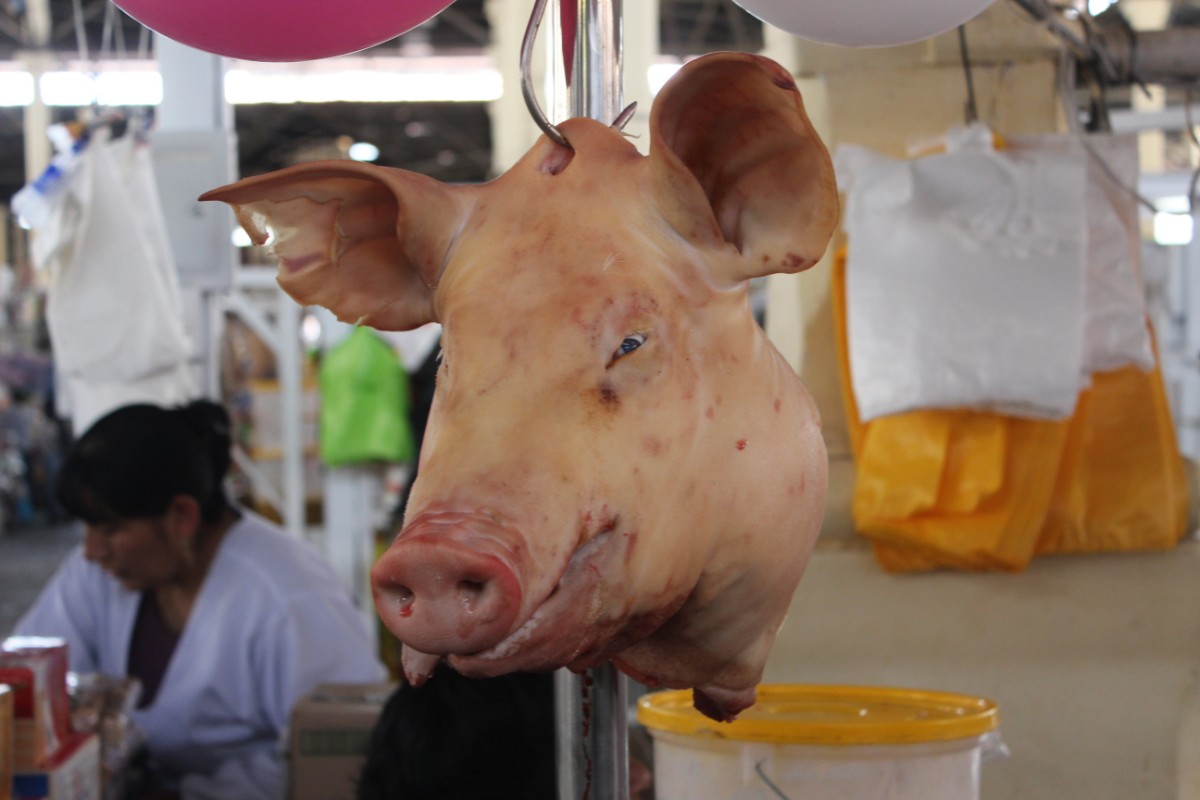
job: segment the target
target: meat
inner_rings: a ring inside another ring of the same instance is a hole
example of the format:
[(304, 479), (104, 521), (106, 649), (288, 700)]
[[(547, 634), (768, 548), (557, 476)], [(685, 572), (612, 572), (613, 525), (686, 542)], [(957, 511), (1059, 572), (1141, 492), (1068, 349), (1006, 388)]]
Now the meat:
[(567, 667), (580, 671), (611, 659), (624, 672), (654, 687), (693, 688), (697, 708), (715, 719), (730, 719), (754, 702), (754, 688), (821, 525), (827, 465), (817, 411), (805, 388), (756, 323), (748, 305), (749, 278), (806, 269), (822, 255), (837, 218), (837, 196), (831, 165), (789, 74), (769, 59), (723, 52), (691, 61), (662, 89), (652, 109), (650, 154), (644, 157), (620, 133), (594, 120), (571, 119), (560, 126), (572, 150), (542, 137), (513, 169), (484, 186), (450, 186), (410, 172), (347, 162), (319, 162), (251, 178), (204, 195), (230, 203), (255, 241), (273, 240), (282, 286), (301, 303), (327, 306), (342, 320), (401, 330), (436, 320), (443, 325), (443, 358), (419, 470), (402, 528), (371, 574), (377, 611), (404, 644), (404, 671), (419, 684), (443, 657), (459, 672), (479, 676)]

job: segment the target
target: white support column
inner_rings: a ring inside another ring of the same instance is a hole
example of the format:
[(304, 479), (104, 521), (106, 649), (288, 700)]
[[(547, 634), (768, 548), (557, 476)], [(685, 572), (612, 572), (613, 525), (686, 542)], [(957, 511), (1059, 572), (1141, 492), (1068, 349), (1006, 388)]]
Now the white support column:
[[(281, 454), (281, 478), (279, 486), (262, 484), (267, 475), (261, 470), (255, 470), (252, 462), (244, 470), (255, 485), (255, 491), (278, 508), (285, 529), (294, 536), (306, 535), (304, 468), (305, 459), (302, 426), (302, 351), (300, 337), (301, 307), (279, 289), (275, 279), (275, 270), (268, 268), (244, 268), (236, 274), (237, 289), (213, 304), (218, 311), (229, 311), (241, 317), (272, 352), (276, 359), (280, 398)], [(245, 465), (250, 455), (240, 454), (239, 463)]]
[(156, 35), (155, 54), (163, 81), (163, 99), (158, 109), (152, 143), (160, 200), (185, 301), (190, 306), (189, 327), (195, 346), (196, 381), (204, 396), (217, 397), (219, 388), (217, 356), (222, 317), (214, 296), (231, 291), (236, 254), (230, 238), (234, 223), (231, 211), (222, 204), (197, 202), (199, 193), (236, 179), (237, 167), (232, 108), (224, 97), (225, 59)]
[(49, 163), (53, 154), (47, 132), (51, 119), (51, 114), (42, 97), (40, 82), (41, 76), (53, 66), (53, 57), (49, 50), (51, 19), (48, 0), (26, 0), (26, 19), (33, 49), (21, 52), (21, 59), (32, 75), (34, 82), (34, 100), (24, 111), (24, 143), (25, 171), (27, 182), (36, 179)]
[(637, 112), (624, 129), (634, 143), (643, 154), (648, 153), (649, 141), (649, 120), (653, 97), (648, 76), (650, 67), (658, 62), (660, 47), (660, 0), (631, 0), (624, 5), (624, 46), (623, 53), (625, 80), (624, 95), (626, 103), (638, 102)]
[[(541, 133), (527, 110), (521, 91), (520, 58), (521, 45), (534, 0), (486, 0), (485, 8), (490, 25), (492, 37), (490, 49), (496, 66), (501, 72), (503, 84), (503, 96), (490, 104), (493, 149), (492, 172), (499, 175), (520, 159)], [(545, 72), (544, 49), (535, 50), (532, 69), (535, 85), (540, 87), (544, 84)]]
[(379, 466), (363, 464), (331, 468), (327, 471), (324, 483), (325, 553), (337, 573), (356, 598), (374, 640), (379, 636), (369, 579), (370, 568), (374, 561), (374, 534), (377, 510), (383, 493), (383, 475)]
[(232, 107), (224, 98), (225, 58), (204, 52), (155, 34), (154, 52), (163, 81), (163, 98), (156, 115), (157, 129), (164, 132), (230, 131), (233, 127)]
[(797, 37), (790, 33), (764, 22), (763, 27), (764, 44), (761, 54), (776, 61), (795, 76), (799, 65), (799, 57)]
[(306, 524), (306, 495), (304, 477), (305, 456), (302, 429), (302, 355), (300, 337), (301, 307), (291, 298), (280, 290), (277, 296), (277, 329), (279, 333), (279, 348), (276, 352), (277, 372), (280, 387), (282, 458), (282, 493), (283, 507), (281, 511), (284, 528), (294, 536), (304, 537)]
[[(1170, 14), (1172, 3), (1167, 0), (1141, 0), (1135, 3), (1122, 4), (1121, 9), (1135, 31), (1159, 31), (1164, 28)], [(1141, 170), (1147, 173), (1163, 172), (1165, 165), (1165, 137), (1162, 131), (1145, 130), (1139, 133), (1139, 159)], [(1130, 98), (1133, 109), (1139, 112), (1162, 110), (1166, 101), (1166, 89), (1160, 85), (1149, 85), (1145, 92), (1138, 90), (1131, 92)]]

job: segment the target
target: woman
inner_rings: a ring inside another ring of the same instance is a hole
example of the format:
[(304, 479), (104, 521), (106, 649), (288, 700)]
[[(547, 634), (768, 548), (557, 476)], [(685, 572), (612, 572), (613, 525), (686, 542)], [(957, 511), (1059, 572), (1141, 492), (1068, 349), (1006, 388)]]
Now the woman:
[(145, 735), (158, 790), (188, 798), (252, 800), (285, 796), (286, 776), (282, 735), (296, 700), (322, 682), (372, 682), (385, 679), (385, 670), (375, 656), (365, 620), (327, 563), (311, 547), (228, 501), (222, 484), (230, 462), (229, 417), (221, 406), (202, 400), (181, 408), (165, 409), (149, 405), (124, 406), (99, 420), (79, 439), (61, 467), (57, 488), (62, 506), (85, 522), (85, 541), (65, 561), (14, 630), (16, 634), (65, 637), (72, 671), (134, 676), (142, 682), (142, 698), (133, 717)]

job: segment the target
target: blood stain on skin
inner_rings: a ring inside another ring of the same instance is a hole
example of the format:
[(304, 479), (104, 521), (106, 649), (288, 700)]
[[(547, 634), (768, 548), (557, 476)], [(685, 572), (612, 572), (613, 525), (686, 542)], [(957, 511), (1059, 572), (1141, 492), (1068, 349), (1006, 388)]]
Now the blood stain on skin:
[(614, 387), (609, 382), (602, 382), (598, 387), (598, 391), (601, 402), (605, 408), (615, 411), (620, 407), (620, 396)]

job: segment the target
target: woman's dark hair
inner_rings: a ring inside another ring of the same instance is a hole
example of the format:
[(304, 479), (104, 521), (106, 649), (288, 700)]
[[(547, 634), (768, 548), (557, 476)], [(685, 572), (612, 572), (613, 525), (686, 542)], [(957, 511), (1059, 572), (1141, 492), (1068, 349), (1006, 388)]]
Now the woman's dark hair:
[(495, 678), (469, 680), (442, 663), (427, 683), (418, 689), (403, 683), (388, 700), (372, 733), (367, 759), (358, 785), (356, 800), (553, 800), (557, 797), (555, 754), (553, 674), (515, 673)]
[(65, 458), (56, 483), (56, 498), (69, 513), (91, 524), (162, 515), (174, 497), (182, 494), (198, 500), (205, 521), (215, 520), (228, 505), (223, 483), (231, 458), (230, 418), (222, 406), (202, 399), (180, 407), (166, 408), (148, 404), (137, 404), (121, 407), (98, 420), (80, 437)]

